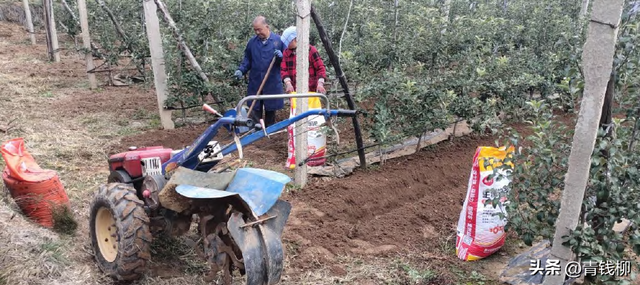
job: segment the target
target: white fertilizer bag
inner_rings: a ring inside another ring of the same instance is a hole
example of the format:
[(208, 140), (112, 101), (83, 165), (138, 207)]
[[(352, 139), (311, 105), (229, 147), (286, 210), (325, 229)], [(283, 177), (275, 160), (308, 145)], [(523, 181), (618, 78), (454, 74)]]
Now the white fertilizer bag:
[[(487, 257), (497, 251), (503, 246), (506, 235), (504, 229), (507, 221), (496, 215), (501, 212), (506, 213), (503, 207), (506, 199), (502, 198), (496, 207), (490, 204), (485, 205), (486, 201), (493, 199), (493, 190), (508, 191), (510, 182), (505, 175), (500, 179), (490, 176), (494, 173), (493, 168), (498, 167), (509, 152), (513, 152), (514, 148), (510, 147), (509, 149), (492, 147), (481, 147), (477, 148), (474, 158), (466, 196), (461, 212), (457, 227), (456, 252), (458, 258), (467, 261), (478, 260)], [(500, 170), (500, 174), (507, 174)]]

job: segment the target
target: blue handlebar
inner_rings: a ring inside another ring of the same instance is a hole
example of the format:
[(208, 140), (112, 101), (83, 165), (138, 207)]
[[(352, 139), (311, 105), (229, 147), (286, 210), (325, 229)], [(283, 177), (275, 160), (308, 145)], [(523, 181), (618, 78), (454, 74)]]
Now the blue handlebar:
[[(162, 164), (162, 170), (163, 174), (180, 166), (191, 169), (196, 169), (200, 163), (198, 156), (207, 146), (210, 141), (217, 135), (219, 129), (224, 126), (230, 127), (233, 126), (247, 126), (252, 127), (253, 123), (245, 118), (241, 118), (230, 116), (219, 118), (213, 125), (212, 123), (191, 145), (178, 153), (166, 162)], [(339, 110), (315, 109), (304, 112), (301, 114), (274, 124), (265, 129), (267, 134), (273, 133), (279, 131), (296, 122), (310, 116), (319, 115), (323, 116), (327, 119), (332, 116), (346, 116), (351, 117), (356, 115), (358, 111), (352, 110)], [(246, 146), (266, 136), (264, 131), (258, 131), (240, 139), (241, 146)], [(221, 152), (224, 156), (237, 150), (236, 144), (230, 144), (222, 148)]]

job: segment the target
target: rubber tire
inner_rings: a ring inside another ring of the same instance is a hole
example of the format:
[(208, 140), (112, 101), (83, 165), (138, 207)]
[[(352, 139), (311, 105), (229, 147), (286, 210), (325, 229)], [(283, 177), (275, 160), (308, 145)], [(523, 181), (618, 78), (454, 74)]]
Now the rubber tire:
[(125, 170), (119, 169), (116, 170), (111, 172), (108, 178), (108, 183), (131, 183), (132, 179), (128, 173)]
[[(143, 207), (143, 203), (136, 195), (136, 191), (131, 185), (120, 183), (111, 183), (106, 185), (101, 185), (92, 202), (90, 209), (90, 234), (95, 258), (100, 269), (107, 275), (114, 279), (127, 281), (139, 279), (145, 274), (150, 257), (150, 246), (152, 239), (149, 227), (149, 219)], [(96, 215), (101, 208), (106, 208), (110, 210), (116, 224), (118, 249), (116, 258), (111, 262), (107, 261), (101, 253), (97, 239), (96, 228)]]

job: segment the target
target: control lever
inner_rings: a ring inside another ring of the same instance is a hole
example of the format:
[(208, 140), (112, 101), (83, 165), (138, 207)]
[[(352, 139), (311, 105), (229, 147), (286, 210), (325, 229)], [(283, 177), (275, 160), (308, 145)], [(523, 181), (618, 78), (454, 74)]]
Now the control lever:
[(216, 115), (220, 117), (223, 117), (223, 115), (222, 115), (210, 106), (209, 105), (205, 103), (204, 105), (203, 103), (203, 110), (207, 111), (212, 114)]
[[(266, 128), (260, 128), (264, 131), (263, 132), (267, 138), (268, 137), (270, 140), (270, 137), (268, 133), (266, 132)], [(265, 125), (264, 120), (265, 119), (260, 119), (260, 123), (262, 127), (263, 126)]]

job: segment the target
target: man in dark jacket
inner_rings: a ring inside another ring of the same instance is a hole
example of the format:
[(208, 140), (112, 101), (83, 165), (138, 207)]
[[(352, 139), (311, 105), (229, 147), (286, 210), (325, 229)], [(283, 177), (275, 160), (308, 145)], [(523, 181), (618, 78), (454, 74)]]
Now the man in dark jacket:
[[(266, 18), (262, 16), (258, 16), (254, 20), (252, 24), (256, 35), (249, 40), (244, 51), (244, 57), (238, 69), (234, 75), (239, 79), (249, 71), (249, 82), (247, 95), (256, 95), (261, 84), (266, 74), (272, 60), (275, 56), (275, 61), (262, 90), (259, 95), (278, 94), (283, 94), (283, 89), (281, 75), (280, 64), (282, 60), (284, 48), (279, 35), (271, 32)], [(257, 100), (251, 112), (251, 116), (257, 123), (262, 116), (263, 110), (265, 114), (265, 127), (269, 126), (275, 123), (275, 117), (276, 111), (284, 107), (284, 99), (272, 99), (270, 100)], [(248, 105), (251, 106), (252, 102), (248, 101)]]

